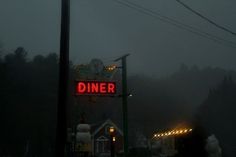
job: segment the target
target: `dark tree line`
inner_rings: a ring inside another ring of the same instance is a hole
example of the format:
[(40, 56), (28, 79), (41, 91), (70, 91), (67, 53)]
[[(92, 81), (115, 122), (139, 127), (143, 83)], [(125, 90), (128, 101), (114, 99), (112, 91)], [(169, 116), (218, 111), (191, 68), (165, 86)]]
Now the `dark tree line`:
[[(171, 128), (182, 122), (191, 120), (195, 117), (196, 109), (202, 104), (196, 119), (208, 130), (213, 133), (227, 144), (224, 149), (231, 149), (235, 144), (232, 139), (235, 139), (234, 131), (235, 133), (235, 109), (234, 105), (236, 102), (236, 89), (232, 79), (226, 79), (217, 89), (211, 90), (208, 96), (209, 89), (211, 89), (221, 82), (225, 75), (230, 75), (235, 78), (235, 72), (210, 67), (201, 69), (196, 66), (190, 67), (182, 65), (178, 72), (164, 78), (153, 78), (143, 75), (129, 76), (128, 81), (129, 92), (134, 96), (128, 98), (129, 106), (129, 122), (130, 136), (132, 139), (132, 133), (139, 130), (150, 136), (158, 129)], [(12, 53), (0, 56), (0, 122), (1, 126), (0, 133), (0, 156), (8, 155), (11, 156), (23, 156), (27, 155), (34, 156), (52, 156), (55, 139), (57, 98), (58, 80), (58, 56), (54, 52), (44, 56), (40, 54), (28, 60), (27, 52), (24, 48), (19, 47)], [(74, 127), (78, 122), (81, 114), (85, 114), (86, 119), (90, 123), (96, 123), (110, 118), (116, 122), (121, 126), (122, 119), (121, 98), (111, 98), (87, 97), (77, 99), (73, 96), (74, 88), (74, 82), (76, 74), (72, 64), (71, 63), (70, 74), (70, 82), (68, 110), (68, 122), (69, 127)], [(120, 75), (115, 79), (120, 80)]]
[(235, 152), (236, 144), (236, 125), (235, 127), (236, 121), (236, 113), (235, 115), (236, 108), (235, 103), (236, 105), (236, 85), (234, 81), (233, 81), (231, 77), (225, 77), (223, 81), (217, 87), (210, 90), (207, 98), (200, 107), (197, 114), (196, 118), (200, 124), (201, 123), (208, 132), (209, 134), (213, 134), (219, 139), (220, 145), (222, 149), (223, 156), (228, 157), (232, 157), (236, 155), (236, 150)]
[(218, 68), (214, 68), (210, 67), (200, 68), (196, 66), (189, 67), (184, 64), (180, 66), (179, 70), (167, 77), (158, 78), (145, 76), (146, 75), (138, 75), (130, 77), (128, 84), (131, 92), (132, 90), (133, 97), (129, 99), (129, 109), (130, 121), (134, 123), (140, 124), (140, 128), (144, 129), (146, 128), (148, 134), (153, 133), (154, 128), (158, 129), (170, 127), (174, 127), (180, 123), (188, 121), (192, 121), (199, 107), (206, 98), (207, 98), (209, 90), (215, 87), (223, 80), (225, 76), (232, 76), (232, 79), (236, 77), (236, 73), (233, 71), (229, 71)]
[(0, 151), (1, 155), (22, 156), (26, 153), (36, 156), (45, 156), (49, 155), (53, 152), (53, 148), (55, 137), (56, 111), (58, 78), (58, 58), (56, 54), (52, 53), (46, 56), (39, 55), (35, 56), (32, 60), (28, 60), (26, 51), (23, 47), (19, 47), (12, 53), (2, 56), (0, 64), (0, 74), (1, 72), (0, 83), (1, 90), (0, 99), (0, 117), (1, 125), (0, 134), (1, 138), (0, 143)]

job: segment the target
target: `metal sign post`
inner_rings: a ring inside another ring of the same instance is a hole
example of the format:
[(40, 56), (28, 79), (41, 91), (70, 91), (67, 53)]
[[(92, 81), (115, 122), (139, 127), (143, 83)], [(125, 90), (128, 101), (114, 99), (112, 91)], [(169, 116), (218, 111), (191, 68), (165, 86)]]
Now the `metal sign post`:
[(129, 156), (128, 155), (128, 113), (127, 100), (128, 96), (127, 89), (127, 72), (126, 57), (127, 57), (131, 54), (127, 54), (123, 56), (113, 61), (116, 61), (114, 62), (121, 60), (122, 62), (122, 100), (123, 116), (123, 122), (124, 138), (124, 153), (125, 157)]

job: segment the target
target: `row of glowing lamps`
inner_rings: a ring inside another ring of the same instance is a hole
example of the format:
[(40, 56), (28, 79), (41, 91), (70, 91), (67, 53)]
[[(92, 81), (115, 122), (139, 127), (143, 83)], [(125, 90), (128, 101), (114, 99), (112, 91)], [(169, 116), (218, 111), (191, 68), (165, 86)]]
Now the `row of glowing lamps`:
[(192, 132), (193, 129), (178, 129), (180, 130), (175, 130), (169, 131), (162, 133), (154, 134), (154, 138), (159, 138), (169, 136), (177, 135), (186, 134)]
[[(107, 65), (109, 66), (105, 66), (105, 70), (112, 71), (116, 69), (118, 67), (115, 65)], [(77, 67), (79, 69), (81, 67), (86, 67), (87, 66), (88, 68), (88, 65), (82, 64)]]
[(106, 66), (105, 69), (109, 71), (112, 71), (116, 69), (118, 67), (115, 65), (109, 65), (111, 66)]

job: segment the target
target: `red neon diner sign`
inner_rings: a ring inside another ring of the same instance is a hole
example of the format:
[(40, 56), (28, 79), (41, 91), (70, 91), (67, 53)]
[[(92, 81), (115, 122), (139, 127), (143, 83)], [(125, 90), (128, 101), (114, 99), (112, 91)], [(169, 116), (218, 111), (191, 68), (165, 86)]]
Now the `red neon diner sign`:
[(99, 81), (76, 81), (76, 95), (112, 95), (116, 94), (116, 84), (115, 82)]

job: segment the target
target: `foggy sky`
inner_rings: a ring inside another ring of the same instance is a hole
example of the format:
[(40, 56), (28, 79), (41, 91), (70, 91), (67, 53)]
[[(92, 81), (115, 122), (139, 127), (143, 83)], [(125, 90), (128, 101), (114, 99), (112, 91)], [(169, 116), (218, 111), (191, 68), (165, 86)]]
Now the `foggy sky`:
[[(121, 55), (127, 53), (132, 53), (128, 60), (129, 73), (144, 73), (150, 75), (158, 76), (171, 73), (177, 69), (181, 63), (185, 63), (189, 65), (210, 66), (217, 66), (229, 69), (236, 69), (236, 49), (222, 45), (175, 27), (169, 24), (164, 23), (149, 16), (115, 2), (114, 0), (71, 0), (71, 22), (70, 59), (76, 63), (87, 63), (93, 58), (101, 58), (105, 64), (112, 63), (112, 60)], [(38, 54), (46, 54), (50, 52), (59, 52), (60, 18), (60, 0), (0, 0), (0, 41), (6, 50), (9, 52), (13, 51), (17, 46), (23, 46), (28, 51), (30, 56)], [(208, 23), (185, 9), (174, 0), (129, 0), (157, 12), (175, 19), (181, 22), (195, 27), (207, 32), (218, 36), (222, 38), (236, 42), (236, 37), (225, 32)], [(236, 32), (236, 12), (235, 8), (236, 4), (236, 0), (181, 0), (216, 22)]]

